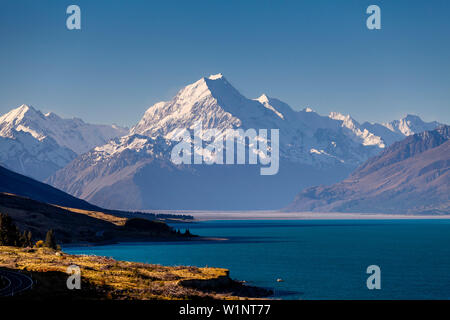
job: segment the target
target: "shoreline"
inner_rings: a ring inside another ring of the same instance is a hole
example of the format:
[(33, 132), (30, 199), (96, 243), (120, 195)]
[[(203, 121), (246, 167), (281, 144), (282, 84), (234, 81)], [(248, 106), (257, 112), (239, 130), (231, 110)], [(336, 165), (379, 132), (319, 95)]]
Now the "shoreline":
[(432, 215), (394, 214), (372, 213), (326, 213), (304, 212), (293, 212), (271, 211), (198, 211), (189, 211), (190, 215), (195, 216), (193, 222), (221, 220), (408, 220), (450, 219), (450, 215)]
[[(274, 220), (292, 221), (311, 220), (370, 220), (446, 220), (450, 219), (450, 215), (428, 215), (394, 214), (366, 213), (325, 213), (303, 212), (256, 211), (189, 211), (190, 214), (194, 216), (194, 220), (171, 222), (174, 225), (181, 223), (185, 224), (210, 221), (252, 221), (263, 220), (267, 221)], [(206, 242), (229, 241), (230, 239), (223, 237), (218, 237), (210, 236), (206, 237), (200, 236), (196, 236), (189, 238), (171, 238), (159, 237), (152, 239), (145, 238), (139, 239), (119, 238), (107, 241), (91, 242), (79, 242), (61, 243), (61, 246), (66, 248), (75, 247), (93, 247), (109, 245), (145, 243), (157, 243), (168, 242), (166, 243)]]
[(122, 240), (111, 241), (97, 242), (90, 242), (92, 243), (84, 242), (79, 242), (61, 243), (62, 250), (64, 251), (64, 248), (79, 247), (94, 247), (111, 245), (126, 244), (149, 243), (177, 243), (200, 242), (205, 242), (224, 241), (228, 241), (228, 238), (212, 237), (207, 237), (197, 236), (187, 239), (171, 239), (157, 238), (149, 240), (150, 239), (134, 240), (130, 240), (126, 241), (122, 239)]

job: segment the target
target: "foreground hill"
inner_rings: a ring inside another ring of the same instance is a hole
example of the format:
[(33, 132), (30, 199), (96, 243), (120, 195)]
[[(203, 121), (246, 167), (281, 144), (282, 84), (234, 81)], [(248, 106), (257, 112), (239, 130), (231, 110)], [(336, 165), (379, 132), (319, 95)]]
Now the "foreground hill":
[(32, 199), (38, 201), (57, 205), (67, 207), (89, 210), (101, 210), (100, 208), (85, 201), (72, 196), (51, 186), (28, 177), (14, 172), (0, 166), (0, 192), (14, 194)]
[[(34, 285), (32, 289), (23, 292), (14, 298), (36, 300), (57, 299), (125, 299), (129, 300), (164, 299), (192, 299), (196, 298), (217, 299), (239, 299), (247, 297), (256, 297), (267, 296), (272, 293), (268, 290), (244, 285), (240, 282), (231, 279), (228, 270), (219, 268), (204, 268), (177, 266), (172, 267), (114, 260), (106, 257), (69, 255), (44, 248), (39, 249), (4, 247), (0, 247), (0, 269), (9, 272), (18, 272), (34, 279)], [(67, 277), (67, 268), (71, 265), (76, 265), (80, 267), (82, 277), (81, 290), (68, 290), (66, 285)], [(3, 285), (0, 281), (0, 291)]]
[(394, 144), (379, 155), (367, 161), (342, 182), (329, 186), (320, 186), (308, 188), (301, 192), (287, 209), (292, 211), (339, 212), (357, 212), (427, 214), (450, 214), (450, 126), (443, 126), (435, 130), (428, 131), (410, 136), (403, 140)]
[(164, 222), (139, 218), (129, 218), (122, 216), (112, 214), (106, 211), (76, 209), (76, 208), (61, 207), (40, 202), (31, 199), (4, 193), (0, 193), (0, 213), (8, 214), (21, 231), (28, 230), (32, 232), (34, 241), (44, 238), (46, 233), (49, 229), (53, 229), (55, 233), (58, 243), (84, 243), (89, 244), (96, 243), (126, 241), (157, 241), (162, 239), (167, 240), (185, 240), (186, 236), (178, 234)]
[[(91, 204), (86, 201), (79, 199), (68, 194), (51, 186), (33, 179), (11, 171), (0, 166), (0, 193), (6, 193), (19, 196), (23, 198), (25, 197), (43, 203), (70, 208), (70, 210), (77, 209), (107, 213), (111, 215), (122, 217), (140, 217), (148, 219), (159, 219), (163, 220), (170, 219), (192, 219), (192, 216), (185, 215), (163, 214), (159, 214), (136, 212), (129, 212), (114, 210), (107, 210)], [(0, 200), (0, 206), (2, 203), (0, 198)]]
[[(59, 243), (78, 242), (91, 243), (95, 242), (134, 241), (149, 241), (162, 239), (175, 239), (182, 238), (164, 223), (150, 220), (187, 219), (192, 218), (184, 215), (158, 214), (119, 211), (113, 210), (105, 210), (31, 178), (13, 172), (0, 166), (0, 213), (5, 213), (9, 215), (22, 231), (27, 230), (32, 231), (34, 240), (43, 239), (48, 229), (53, 229)], [(141, 217), (138, 229), (134, 222), (137, 217)]]

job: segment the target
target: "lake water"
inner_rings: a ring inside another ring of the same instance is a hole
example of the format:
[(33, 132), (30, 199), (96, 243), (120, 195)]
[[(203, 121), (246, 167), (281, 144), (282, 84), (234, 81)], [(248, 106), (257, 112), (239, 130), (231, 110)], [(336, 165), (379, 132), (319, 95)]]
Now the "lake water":
[[(272, 220), (258, 221), (211, 221), (191, 223), (188, 227), (192, 233), (204, 236), (229, 238), (227, 241), (152, 243), (121, 244), (95, 247), (64, 247), (65, 252), (75, 254), (92, 254), (113, 257), (117, 259), (167, 265), (183, 265), (224, 267), (230, 269), (232, 278), (246, 280), (249, 284), (274, 289), (276, 298), (287, 299), (450, 299), (450, 220), (326, 220), (276, 221)], [(366, 270), (369, 265), (378, 265), (381, 269), (381, 290), (368, 290), (366, 286), (367, 277)], [(176, 224), (175, 228), (185, 229), (187, 224)], [(276, 282), (279, 277), (285, 282)]]

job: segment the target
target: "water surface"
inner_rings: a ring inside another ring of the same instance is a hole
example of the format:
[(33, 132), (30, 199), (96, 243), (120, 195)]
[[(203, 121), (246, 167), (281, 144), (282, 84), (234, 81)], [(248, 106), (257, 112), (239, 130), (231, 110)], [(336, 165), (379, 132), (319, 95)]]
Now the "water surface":
[[(318, 220), (210, 221), (172, 225), (183, 230), (188, 227), (192, 233), (212, 237), (223, 237), (230, 240), (201, 242), (197, 241), (177, 242), (120, 244), (95, 247), (65, 247), (64, 251), (75, 254), (92, 254), (113, 257), (117, 259), (167, 265), (184, 265), (224, 267), (230, 269), (232, 277), (259, 286), (274, 289), (276, 298), (287, 299), (450, 299), (450, 220), (437, 220)], [(366, 270), (369, 265), (378, 265), (381, 269), (381, 290), (368, 290), (366, 286)], [(285, 282), (276, 282), (279, 277)]]

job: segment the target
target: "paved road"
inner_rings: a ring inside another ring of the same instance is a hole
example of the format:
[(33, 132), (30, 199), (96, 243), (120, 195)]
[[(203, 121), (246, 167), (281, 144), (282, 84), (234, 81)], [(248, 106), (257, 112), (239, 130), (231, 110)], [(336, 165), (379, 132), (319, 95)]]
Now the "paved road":
[(33, 284), (33, 280), (28, 276), (24, 274), (15, 271), (0, 269), (0, 275), (6, 282), (6, 286), (0, 289), (0, 296), (12, 296), (32, 288)]

